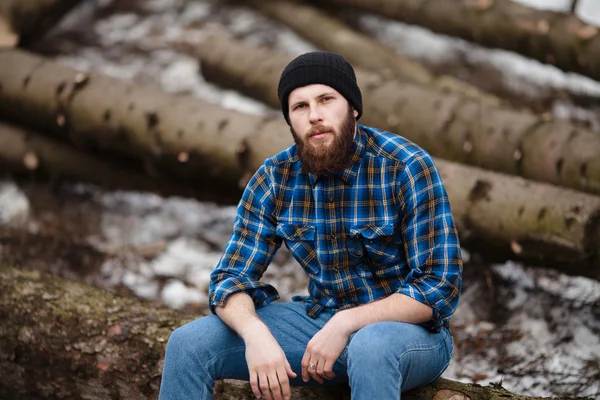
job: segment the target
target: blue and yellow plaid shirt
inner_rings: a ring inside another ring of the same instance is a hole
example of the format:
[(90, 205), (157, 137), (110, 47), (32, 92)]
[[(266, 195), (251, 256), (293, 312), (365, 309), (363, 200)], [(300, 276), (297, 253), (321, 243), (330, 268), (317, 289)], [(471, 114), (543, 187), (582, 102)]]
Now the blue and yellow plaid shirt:
[(233, 293), (244, 291), (252, 297), (257, 308), (280, 298), (275, 288), (259, 281), (283, 242), (309, 276), (308, 297), (295, 297), (293, 301), (305, 301), (308, 316), (316, 317), (325, 307), (340, 310), (371, 302), (395, 293), (402, 293), (433, 308), (433, 319), (424, 326), (435, 331), (447, 325), (457, 305), (462, 283), (462, 265), (460, 245), (448, 198), (439, 174), (430, 155), (414, 143), (398, 135), (360, 125), (355, 140), (353, 157), (348, 167), (338, 174), (318, 177), (303, 171), (294, 145), (266, 161), (251, 178), (238, 205), (233, 234), (218, 265), (211, 275), (209, 302), (212, 313)]

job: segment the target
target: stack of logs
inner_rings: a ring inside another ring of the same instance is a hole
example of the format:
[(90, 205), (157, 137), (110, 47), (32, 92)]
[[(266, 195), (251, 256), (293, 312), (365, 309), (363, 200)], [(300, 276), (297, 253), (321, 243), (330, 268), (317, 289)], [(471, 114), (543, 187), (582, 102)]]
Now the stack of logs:
[[(600, 280), (600, 134), (568, 122), (516, 108), (504, 100), (449, 76), (436, 76), (313, 5), (288, 1), (263, 0), (246, 2), (264, 14), (283, 23), (320, 48), (341, 53), (354, 64), (364, 100), (363, 123), (403, 135), (421, 145), (434, 156), (449, 195), (463, 246), (494, 260), (514, 259)], [(96, 73), (78, 71), (24, 50), (25, 46), (38, 38), (76, 4), (76, 0), (4, 0), (0, 5), (0, 124), (0, 163), (16, 173), (49, 176), (97, 183), (104, 186), (203, 197), (202, 188), (236, 200), (252, 172), (266, 159), (293, 143), (288, 127), (279, 114), (256, 116), (228, 110), (186, 95), (166, 93), (155, 87), (128, 83)], [(185, 321), (173, 311), (152, 309), (132, 299), (115, 299), (103, 292), (36, 273), (5, 267), (0, 271), (0, 315), (19, 323), (0, 326), (0, 397), (18, 393), (23, 397), (148, 398), (156, 396), (165, 341), (171, 329)], [(532, 10), (507, 0), (469, 1), (337, 0), (329, 3), (356, 7), (496, 47), (519, 51), (562, 68), (600, 78), (600, 40), (595, 29), (570, 14)], [(204, 78), (279, 108), (276, 86), (281, 70), (294, 56), (254, 46), (232, 38), (226, 31), (214, 30), (197, 48), (185, 49), (200, 59)], [(500, 390), (440, 380), (405, 397), (415, 399), (450, 398), (459, 392), (467, 398), (525, 398)], [(251, 398), (248, 387), (230, 382), (220, 384), (219, 398)], [(343, 389), (328, 392), (297, 389), (300, 398), (346, 398)], [(84, 324), (85, 332), (73, 331)]]

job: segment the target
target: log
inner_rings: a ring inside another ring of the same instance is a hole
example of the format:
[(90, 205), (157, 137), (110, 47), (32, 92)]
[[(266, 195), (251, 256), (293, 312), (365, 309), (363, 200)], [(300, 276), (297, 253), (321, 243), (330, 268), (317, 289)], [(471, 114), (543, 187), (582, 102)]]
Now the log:
[[(265, 160), (293, 143), (288, 127), (281, 116), (254, 116), (223, 109), (200, 101), (190, 96), (167, 94), (151, 86), (133, 85), (99, 75), (87, 75), (17, 50), (0, 53), (0, 83), (4, 88), (0, 93), (0, 114), (19, 116), (35, 125), (46, 126), (56, 134), (86, 147), (90, 145), (148, 160), (159, 167), (165, 154), (175, 159), (178, 154), (195, 155), (196, 163), (181, 163), (185, 168), (164, 171), (195, 177), (194, 183), (217, 192), (221, 190), (236, 191)], [(495, 173), (438, 159), (438, 167), (447, 180), (447, 188), (458, 224), (463, 227), (461, 235), (490, 259), (506, 260), (506, 257), (555, 267), (571, 273), (599, 278), (600, 197)], [(236, 53), (224, 46), (220, 57), (228, 59), (226, 65), (253, 73), (248, 75), (241, 73), (234, 79), (265, 83), (262, 74), (269, 68), (276, 74), (283, 58), (272, 57), (269, 52)], [(6, 59), (21, 68), (1, 68)], [(478, 241), (469, 238), (486, 238)], [(274, 90), (268, 94), (275, 97)]]
[(418, 63), (400, 56), (391, 48), (351, 28), (342, 21), (311, 5), (297, 1), (253, 0), (245, 3), (254, 7), (266, 16), (275, 19), (293, 30), (298, 34), (322, 49), (335, 52), (341, 54), (356, 67), (369, 71), (375, 72), (386, 78), (394, 77), (414, 83), (431, 85), (442, 90), (455, 91), (491, 105), (501, 105), (502, 100), (471, 85), (449, 76), (434, 77), (430, 72)]
[[(87, 151), (119, 154), (135, 162), (153, 177), (175, 176), (193, 185), (212, 185), (215, 191), (239, 193), (239, 181), (253, 172), (265, 159), (291, 144), (291, 138), (279, 115), (258, 117), (227, 110), (197, 99), (190, 95), (168, 94), (153, 85), (136, 85), (95, 73), (84, 73), (20, 50), (0, 51), (0, 117), (45, 132)], [(251, 139), (253, 145), (250, 153), (248, 143)]]
[[(0, 328), (0, 398), (78, 398), (92, 400), (137, 400), (158, 398), (165, 346), (173, 329), (200, 316), (188, 315), (133, 298), (126, 298), (76, 282), (35, 271), (0, 265), (0, 316), (4, 322)], [(403, 394), (403, 398), (414, 400), (473, 398), (531, 400), (536, 398), (517, 395), (501, 389), (439, 379), (428, 386)], [(217, 382), (214, 400), (249, 400), (254, 398), (247, 382), (225, 380)], [(349, 399), (347, 385), (330, 388), (293, 388), (292, 397), (299, 400), (318, 399)]]
[(334, 0), (330, 1), (312, 0), (329, 5), (333, 4), (342, 7), (355, 7), (410, 24), (419, 25), (430, 29), (435, 32), (458, 37), (475, 42), (487, 47), (498, 48), (516, 52), (545, 63), (551, 64), (565, 71), (576, 72), (600, 81), (600, 36), (596, 27), (586, 23), (571, 13), (540, 10), (527, 7), (511, 0), (425, 0), (421, 1), (409, 0)]
[[(393, 79), (384, 79), (380, 75), (356, 69), (357, 77), (363, 96), (363, 116), (361, 121), (366, 124), (400, 134), (418, 143), (434, 156), (487, 169), (600, 195), (600, 136), (594, 132), (562, 120), (554, 120), (547, 115), (539, 116), (530, 112), (516, 110), (509, 107), (489, 105), (462, 95)], [(205, 78), (222, 86), (235, 89), (247, 95), (261, 100), (274, 107), (280, 107), (276, 94), (279, 76), (285, 65), (292, 59), (291, 55), (260, 48), (235, 40), (221, 31), (216, 31), (201, 44), (197, 52)]]
[(0, 3), (0, 48), (9, 48), (30, 43), (39, 38), (44, 34), (75, 6), (82, 0), (3, 0)]
[(22, 174), (49, 177), (53, 179), (64, 179), (81, 181), (93, 183), (111, 189), (135, 190), (192, 196), (193, 191), (183, 185), (177, 186), (169, 182), (162, 182), (147, 176), (140, 171), (136, 171), (129, 167), (113, 160), (104, 160), (62, 143), (58, 143), (31, 131), (12, 125), (0, 122), (0, 165), (18, 174)]

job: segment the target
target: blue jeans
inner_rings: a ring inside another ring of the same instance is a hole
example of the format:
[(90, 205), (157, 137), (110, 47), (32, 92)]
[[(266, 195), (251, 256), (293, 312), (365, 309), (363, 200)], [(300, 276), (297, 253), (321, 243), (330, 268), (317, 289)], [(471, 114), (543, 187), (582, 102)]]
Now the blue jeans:
[[(334, 366), (336, 378), (323, 384), (349, 383), (353, 400), (359, 399), (398, 400), (401, 392), (427, 384), (442, 374), (450, 362), (453, 346), (450, 333), (444, 327), (440, 333), (432, 333), (418, 325), (398, 322), (381, 322), (364, 327), (352, 335), (346, 348)], [(167, 345), (159, 400), (192, 399), (212, 399), (215, 380), (228, 379), (249, 380), (249, 374), (245, 358), (245, 346), (242, 339), (216, 316), (210, 314), (177, 328), (170, 337)], [(297, 378), (289, 380), (292, 386), (320, 385), (312, 379), (306, 384), (301, 377), (301, 361), (309, 340), (325, 325), (335, 313), (327, 308), (315, 319), (308, 317), (303, 303), (284, 302), (271, 304), (257, 310), (257, 314), (268, 327), (286, 355)]]

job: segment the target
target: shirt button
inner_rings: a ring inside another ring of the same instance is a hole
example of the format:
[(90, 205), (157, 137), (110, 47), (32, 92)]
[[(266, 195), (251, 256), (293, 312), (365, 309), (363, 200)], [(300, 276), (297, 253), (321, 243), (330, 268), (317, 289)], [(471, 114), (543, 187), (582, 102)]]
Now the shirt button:
[(331, 233), (330, 235), (330, 239), (333, 240), (337, 239), (336, 238), (336, 237), (335, 233)]
[(329, 195), (329, 201), (332, 202), (333, 202), (334, 198), (334, 196), (333, 195)]

